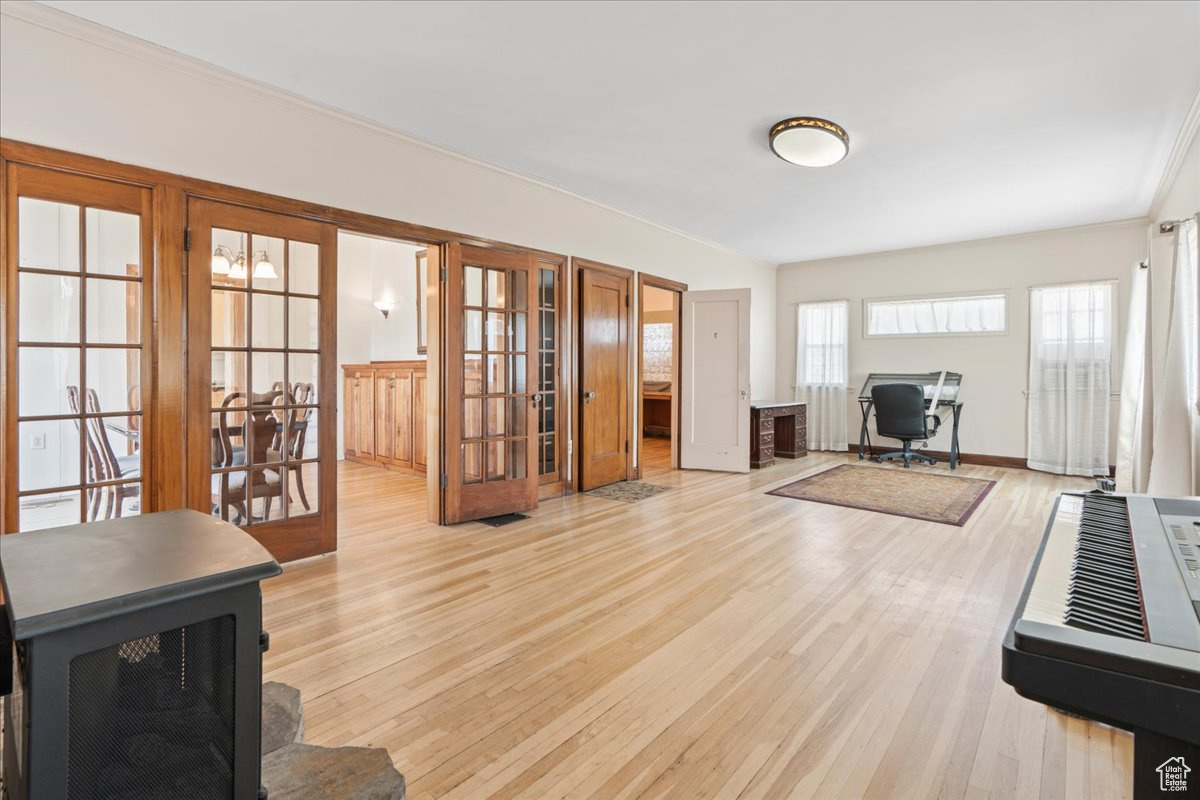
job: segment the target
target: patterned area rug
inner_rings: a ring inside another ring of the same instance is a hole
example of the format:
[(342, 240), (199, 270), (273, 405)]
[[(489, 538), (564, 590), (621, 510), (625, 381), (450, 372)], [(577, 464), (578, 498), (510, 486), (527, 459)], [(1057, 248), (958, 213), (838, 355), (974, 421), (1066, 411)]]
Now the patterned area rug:
[(651, 484), (640, 481), (632, 481), (615, 483), (586, 492), (586, 495), (632, 503), (669, 491), (672, 487)]
[(840, 465), (769, 492), (768, 494), (960, 526), (965, 524), (993, 487), (996, 482), (919, 471), (899, 469), (845, 465)]

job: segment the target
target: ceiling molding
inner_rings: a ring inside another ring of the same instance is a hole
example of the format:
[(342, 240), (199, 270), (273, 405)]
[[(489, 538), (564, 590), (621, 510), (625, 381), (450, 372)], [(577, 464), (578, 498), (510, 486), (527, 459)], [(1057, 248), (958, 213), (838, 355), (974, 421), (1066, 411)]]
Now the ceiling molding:
[(1157, 218), (1170, 191), (1179, 175), (1184, 160), (1200, 128), (1200, 86), (1197, 91), (1183, 124), (1177, 136), (1153, 197), (1147, 215), (1151, 220)]
[(1129, 227), (1148, 227), (1152, 221), (1150, 217), (1139, 217), (1120, 220), (1010, 234), (979, 239), (972, 239), (889, 250), (875, 251), (832, 257), (785, 263), (780, 265), (780, 269), (798, 268), (817, 264), (883, 256), (895, 254), (938, 250), (973, 245), (980, 245), (1052, 235), (1105, 230)]
[(541, 179), (495, 165), (438, 145), (340, 109), (322, 104), (283, 89), (251, 79), (237, 73), (30, 0), (5, 0), (0, 7), (0, 14), (119, 53), (254, 96), (258, 99), (273, 102), (386, 139), (396, 144), (489, 171), (557, 195), (569, 197), (716, 251), (746, 259), (775, 270), (777, 264), (604, 203)]

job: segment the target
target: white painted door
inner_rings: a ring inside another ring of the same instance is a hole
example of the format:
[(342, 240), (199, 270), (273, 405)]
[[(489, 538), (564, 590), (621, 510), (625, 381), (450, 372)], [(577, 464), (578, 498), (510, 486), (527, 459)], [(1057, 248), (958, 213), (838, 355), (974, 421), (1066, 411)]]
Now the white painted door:
[(682, 429), (680, 439), (681, 468), (739, 472), (748, 472), (750, 459), (750, 362), (750, 292), (749, 288), (729, 290), (682, 292), (681, 375)]

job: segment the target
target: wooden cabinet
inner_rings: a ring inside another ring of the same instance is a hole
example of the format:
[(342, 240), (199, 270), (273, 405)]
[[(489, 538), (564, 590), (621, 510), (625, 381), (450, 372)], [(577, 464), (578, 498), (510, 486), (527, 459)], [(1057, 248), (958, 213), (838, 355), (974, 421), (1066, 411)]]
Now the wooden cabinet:
[(751, 468), (771, 467), (776, 457), (795, 458), (807, 455), (806, 416), (806, 403), (778, 403), (751, 407)]
[(401, 361), (397, 362), (377, 362), (361, 365), (343, 365), (343, 388), (345, 455), (347, 460), (401, 470), (425, 473), (427, 461), (425, 423), (426, 361)]

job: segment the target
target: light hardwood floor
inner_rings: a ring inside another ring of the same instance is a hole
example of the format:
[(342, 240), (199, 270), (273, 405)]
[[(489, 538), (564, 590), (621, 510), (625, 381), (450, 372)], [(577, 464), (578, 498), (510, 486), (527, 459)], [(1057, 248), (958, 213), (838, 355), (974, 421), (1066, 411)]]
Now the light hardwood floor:
[(1024, 471), (963, 466), (961, 474), (1000, 482), (968, 524), (960, 528), (764, 495), (764, 490), (846, 461), (846, 456), (815, 454), (746, 475), (653, 470), (652, 481), (675, 489), (633, 505), (584, 495), (544, 502), (530, 520), (494, 530), (477, 523), (441, 529), (422, 522), (423, 482), (370, 467), (340, 464), (340, 550), (335, 555), (295, 564), (265, 585), (265, 623), (272, 637), (265, 678), (290, 682), (303, 692), (308, 742), (386, 747), (409, 782), (409, 797), (500, 798), (1110, 798), (1128, 797), (1132, 750), (1129, 736), (1022, 700), (999, 679), (1000, 643), (1055, 493), (1087, 482)]

